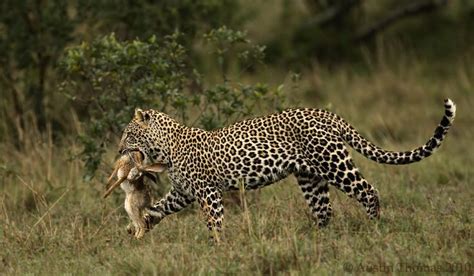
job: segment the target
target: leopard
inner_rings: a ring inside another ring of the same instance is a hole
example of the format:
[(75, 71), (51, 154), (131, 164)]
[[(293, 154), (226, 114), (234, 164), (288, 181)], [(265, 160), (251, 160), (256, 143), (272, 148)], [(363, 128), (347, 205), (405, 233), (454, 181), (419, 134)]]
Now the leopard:
[(380, 217), (379, 193), (363, 176), (350, 155), (347, 145), (367, 158), (381, 164), (402, 165), (420, 161), (430, 156), (440, 147), (452, 124), (456, 113), (456, 104), (450, 99), (444, 99), (444, 113), (433, 134), (425, 144), (409, 151), (394, 151), (381, 148), (362, 136), (354, 127), (337, 114), (323, 109), (305, 108), (289, 108), (277, 113), (243, 120), (222, 128), (210, 130), (187, 126), (166, 114), (153, 109), (144, 110), (136, 108), (132, 119), (124, 130), (119, 145), (119, 154), (138, 152), (142, 155), (145, 164), (161, 163), (165, 165), (171, 188), (163, 197), (146, 208), (147, 229), (151, 229), (167, 216), (176, 213), (197, 201), (204, 215), (208, 229), (214, 238), (222, 231), (224, 218), (223, 193), (230, 190), (243, 189), (248, 190), (259, 189), (293, 175), (303, 195), (316, 226), (320, 228), (327, 226), (332, 216), (332, 206), (330, 200), (329, 187), (333, 186), (348, 196), (355, 199), (364, 207), (369, 219), (376, 219)]

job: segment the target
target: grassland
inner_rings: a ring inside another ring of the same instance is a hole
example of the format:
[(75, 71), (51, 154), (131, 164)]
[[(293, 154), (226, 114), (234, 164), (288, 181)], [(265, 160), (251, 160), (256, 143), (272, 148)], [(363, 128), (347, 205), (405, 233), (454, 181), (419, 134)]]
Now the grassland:
[[(440, 66), (435, 70), (430, 63), (407, 56), (390, 62), (390, 67), (381, 59), (356, 72), (351, 68), (329, 70), (317, 65), (302, 74), (302, 80), (288, 96), (293, 105), (328, 108), (344, 117), (369, 139), (388, 149), (410, 149), (425, 142), (441, 118), (443, 110), (442, 99), (450, 96), (458, 105), (458, 115), (445, 143), (435, 155), (420, 163), (398, 167), (377, 165), (354, 152), (355, 160), (367, 179), (379, 189), (383, 212), (379, 221), (368, 221), (361, 206), (335, 189), (330, 190), (335, 214), (328, 228), (318, 230), (314, 227), (300, 191), (292, 178), (253, 193), (247, 193), (248, 208), (244, 210), (234, 204), (227, 204), (223, 244), (214, 247), (208, 243), (206, 226), (196, 206), (165, 219), (140, 241), (133, 240), (126, 233), (127, 218), (122, 204), (123, 194), (117, 191), (105, 202), (102, 197), (107, 169), (91, 182), (82, 181), (81, 161), (71, 159), (69, 154), (77, 146), (73, 138), (55, 143), (48, 134), (25, 133), (21, 152), (8, 144), (0, 144), (0, 274), (172, 274), (300, 274), (378, 271), (412, 272), (442, 271), (473, 274), (473, 243), (474, 131), (474, 86), (473, 55), (460, 56), (448, 69)], [(272, 72), (248, 78), (278, 83), (287, 76), (283, 73)], [(110, 149), (107, 160), (112, 161), (114, 149)], [(71, 122), (80, 131), (81, 122)]]

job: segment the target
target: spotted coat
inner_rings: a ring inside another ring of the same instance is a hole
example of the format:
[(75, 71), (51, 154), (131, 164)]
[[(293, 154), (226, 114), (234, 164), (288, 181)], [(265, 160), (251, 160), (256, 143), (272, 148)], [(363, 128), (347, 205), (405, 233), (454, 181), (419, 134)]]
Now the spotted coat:
[(379, 199), (377, 190), (366, 181), (352, 160), (346, 148), (346, 143), (366, 157), (379, 163), (398, 165), (416, 162), (428, 157), (439, 147), (454, 119), (456, 106), (449, 98), (445, 102), (445, 113), (433, 136), (423, 145), (411, 151), (396, 152), (384, 150), (365, 139), (349, 124), (339, 116), (328, 111), (316, 109), (289, 109), (277, 114), (242, 121), (221, 129), (210, 131), (194, 128), (186, 127), (167, 115), (154, 110), (136, 110), (134, 117), (124, 131), (120, 146), (120, 153), (138, 151), (142, 153), (146, 163), (166, 163), (172, 188), (164, 197), (148, 209), (148, 220), (151, 227), (167, 215), (180, 211), (194, 201), (198, 201), (206, 217), (208, 227), (212, 232), (221, 231), (224, 212), (222, 202), (222, 193), (227, 190), (238, 189), (241, 184), (247, 189), (256, 189), (273, 183), (286, 177), (291, 174), (295, 175), (306, 201), (315, 220), (320, 227), (327, 224), (331, 216), (332, 210), (329, 198), (329, 184), (358, 200), (364, 207), (370, 219), (379, 217)]

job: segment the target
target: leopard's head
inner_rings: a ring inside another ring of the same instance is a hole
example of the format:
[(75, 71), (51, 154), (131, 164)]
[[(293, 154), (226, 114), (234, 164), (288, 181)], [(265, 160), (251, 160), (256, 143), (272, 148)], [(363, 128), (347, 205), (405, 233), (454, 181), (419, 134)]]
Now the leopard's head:
[(137, 151), (141, 153), (145, 164), (160, 162), (161, 163), (167, 163), (169, 156), (169, 149), (168, 144), (170, 138), (167, 134), (167, 125), (166, 121), (169, 117), (162, 113), (152, 110), (146, 110), (136, 109), (134, 116), (130, 123), (125, 127), (119, 146), (119, 152), (122, 154), (129, 152)]

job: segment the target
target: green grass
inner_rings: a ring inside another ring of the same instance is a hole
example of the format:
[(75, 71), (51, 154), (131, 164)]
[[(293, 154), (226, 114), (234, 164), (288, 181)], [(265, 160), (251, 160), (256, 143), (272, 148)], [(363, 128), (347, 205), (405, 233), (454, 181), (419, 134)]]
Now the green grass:
[[(328, 228), (320, 230), (314, 227), (302, 195), (293, 178), (246, 195), (250, 207), (243, 211), (238, 206), (226, 204), (224, 240), (220, 246), (209, 245), (205, 224), (197, 206), (166, 218), (140, 241), (132, 240), (124, 230), (128, 220), (122, 204), (124, 193), (116, 192), (105, 201), (101, 197), (109, 168), (104, 168), (100, 177), (86, 184), (81, 178), (81, 161), (68, 161), (68, 153), (78, 146), (68, 139), (56, 145), (49, 138), (30, 133), (31, 141), (20, 151), (7, 144), (0, 145), (0, 263), (0, 274), (56, 274), (63, 273), (86, 274), (278, 274), (331, 274), (345, 271), (408, 271), (421, 273), (428, 270), (452, 270), (472, 274), (473, 242), (474, 132), (474, 71), (468, 66), (474, 63), (472, 55), (454, 64), (451, 74), (440, 76), (431, 73), (427, 62), (400, 59), (389, 66), (381, 62), (372, 65), (363, 73), (356, 73), (349, 69), (330, 70), (317, 67), (305, 72), (296, 94), (288, 95), (295, 106), (328, 107), (348, 120), (367, 137), (385, 148), (406, 150), (425, 142), (441, 118), (443, 110), (442, 98), (450, 97), (457, 103), (458, 111), (455, 123), (442, 147), (435, 155), (420, 163), (399, 167), (378, 165), (354, 153), (354, 159), (366, 177), (380, 192), (382, 208), (381, 220), (369, 222), (361, 205), (334, 189), (330, 190), (335, 214)], [(272, 72), (273, 81), (284, 80), (284, 75)], [(107, 160), (112, 161), (114, 149), (110, 149)], [(271, 78), (261, 75), (253, 78)]]

